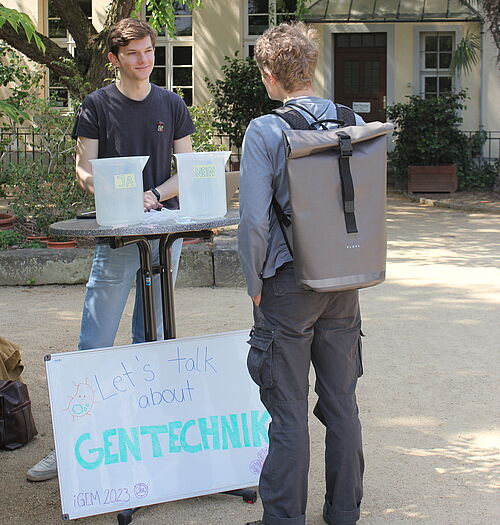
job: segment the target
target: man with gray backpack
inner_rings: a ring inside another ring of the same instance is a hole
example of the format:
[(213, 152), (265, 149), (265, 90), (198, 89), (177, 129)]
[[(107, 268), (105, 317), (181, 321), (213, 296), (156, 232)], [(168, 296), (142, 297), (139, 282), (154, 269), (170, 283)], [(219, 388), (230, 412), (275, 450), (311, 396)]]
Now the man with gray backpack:
[[(319, 155), (334, 142), (338, 151), (340, 176), (336, 186), (339, 194), (331, 197), (332, 205), (339, 206), (341, 219), (323, 232), (328, 236), (332, 227), (348, 240), (344, 250), (352, 250), (352, 262), (356, 259), (356, 246), (363, 244), (365, 219), (356, 215), (357, 161), (344, 160), (352, 153), (351, 135), (338, 135), (340, 125), (355, 124), (347, 128), (355, 141), (365, 142), (364, 128), (371, 129), (357, 114), (315, 95), (312, 84), (318, 51), (310, 30), (302, 23), (269, 28), (256, 42), (255, 55), (269, 98), (285, 102), (278, 112), (252, 120), (246, 131), (241, 164), (239, 246), (240, 258), (254, 310), (254, 325), (249, 339), (248, 370), (260, 389), (261, 400), (273, 418), (269, 428), (269, 451), (260, 477), (259, 488), (264, 510), (263, 517), (253, 525), (305, 525), (309, 460), (308, 401), (310, 362), (315, 366), (318, 401), (313, 412), (326, 427), (326, 488), (323, 516), (326, 523), (334, 525), (353, 525), (359, 520), (364, 465), (360, 424), (355, 392), (358, 377), (362, 375), (361, 348), (361, 323), (357, 288), (376, 284), (384, 279), (385, 255), (376, 257), (372, 267), (356, 269), (354, 277), (335, 274), (336, 261), (326, 264), (316, 257), (324, 243), (330, 244), (333, 240), (321, 238), (322, 224), (316, 221), (316, 233), (306, 222), (318, 203), (303, 198), (306, 193), (313, 200), (328, 191), (303, 160), (317, 147), (316, 138), (320, 137)], [(299, 191), (292, 179), (296, 171), (309, 181)], [(322, 160), (317, 163), (332, 166), (331, 159)], [(385, 155), (379, 155), (378, 165), (385, 162)], [(366, 140), (367, 147), (373, 147), (373, 138)], [(334, 255), (342, 248), (333, 246)], [(376, 136), (384, 136), (377, 127)], [(385, 225), (381, 242), (385, 243)]]

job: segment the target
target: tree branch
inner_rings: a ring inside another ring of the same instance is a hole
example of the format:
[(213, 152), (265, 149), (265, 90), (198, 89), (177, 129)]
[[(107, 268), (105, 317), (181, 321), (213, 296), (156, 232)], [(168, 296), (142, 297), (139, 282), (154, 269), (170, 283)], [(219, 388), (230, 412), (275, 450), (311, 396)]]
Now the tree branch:
[(0, 38), (6, 41), (12, 47), (26, 55), (27, 57), (40, 64), (45, 65), (52, 71), (59, 75), (71, 75), (75, 72), (69, 67), (59, 63), (61, 58), (73, 59), (73, 58), (67, 50), (60, 47), (47, 37), (39, 33), (36, 33), (46, 46), (45, 53), (39, 50), (33, 39), (30, 43), (23, 31), (17, 32), (8, 24), (4, 24), (0, 29)]
[(93, 24), (88, 19), (78, 3), (73, 0), (54, 0), (53, 5), (59, 16), (72, 36), (79, 51), (78, 60), (86, 69), (90, 61), (90, 44), (93, 38), (98, 34)]

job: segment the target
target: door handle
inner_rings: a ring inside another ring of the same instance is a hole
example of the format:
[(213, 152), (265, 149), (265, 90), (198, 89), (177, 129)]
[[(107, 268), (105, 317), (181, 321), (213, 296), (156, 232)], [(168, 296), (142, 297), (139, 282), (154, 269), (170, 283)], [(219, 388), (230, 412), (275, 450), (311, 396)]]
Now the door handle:
[(383, 97), (383, 109), (386, 110), (387, 104), (387, 98), (385, 94)]

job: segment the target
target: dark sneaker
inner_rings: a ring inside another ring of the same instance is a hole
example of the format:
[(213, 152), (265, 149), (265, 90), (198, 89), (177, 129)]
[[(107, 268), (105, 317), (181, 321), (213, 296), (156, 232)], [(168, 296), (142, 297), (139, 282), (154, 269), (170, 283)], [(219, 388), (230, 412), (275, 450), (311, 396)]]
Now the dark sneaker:
[(31, 481), (42, 481), (51, 479), (58, 476), (57, 465), (55, 449), (45, 457), (27, 471), (27, 479)]

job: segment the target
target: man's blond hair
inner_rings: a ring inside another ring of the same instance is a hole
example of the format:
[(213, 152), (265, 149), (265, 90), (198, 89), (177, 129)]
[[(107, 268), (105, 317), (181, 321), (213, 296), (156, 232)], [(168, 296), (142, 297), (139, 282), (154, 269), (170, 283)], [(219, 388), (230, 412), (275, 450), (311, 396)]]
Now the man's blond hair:
[(312, 84), (319, 53), (317, 44), (314, 39), (315, 33), (314, 29), (309, 28), (303, 22), (289, 24), (283, 23), (278, 26), (267, 29), (261, 37), (256, 42), (254, 57), (260, 70), (270, 72), (278, 79), (284, 89), (288, 92), (309, 86)]

